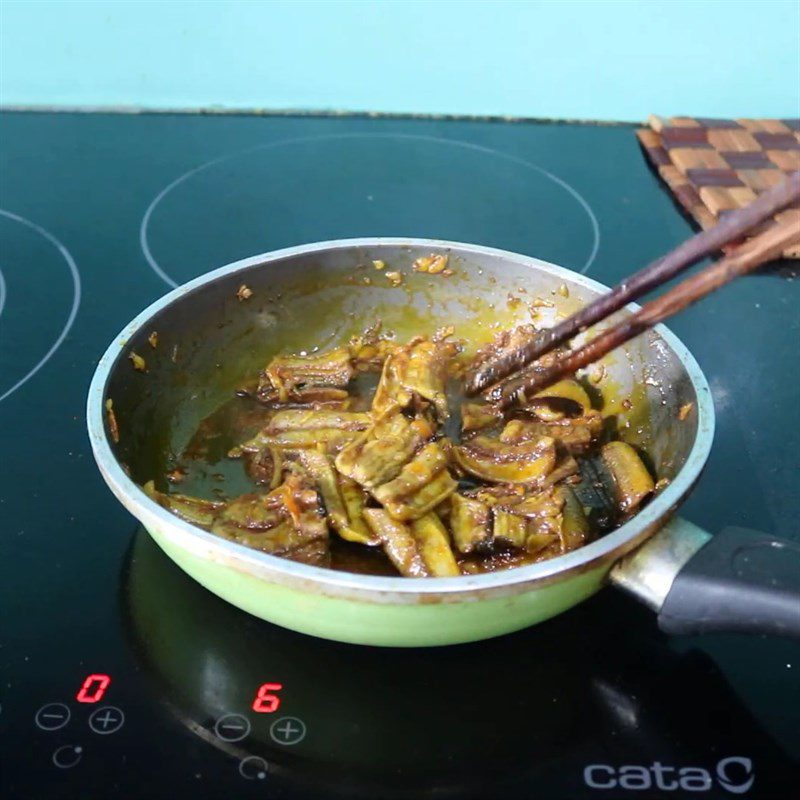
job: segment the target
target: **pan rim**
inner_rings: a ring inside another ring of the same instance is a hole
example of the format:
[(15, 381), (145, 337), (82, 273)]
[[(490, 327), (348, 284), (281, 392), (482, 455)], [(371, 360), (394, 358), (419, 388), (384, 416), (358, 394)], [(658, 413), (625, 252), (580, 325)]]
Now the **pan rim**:
[[(206, 559), (225, 564), (274, 583), (337, 596), (354, 596), (386, 602), (418, 602), (425, 599), (440, 600), (524, 590), (589, 570), (624, 554), (663, 524), (693, 486), (705, 464), (711, 449), (716, 421), (709, 385), (697, 362), (679, 338), (662, 324), (653, 329), (683, 364), (697, 397), (697, 433), (685, 463), (670, 484), (632, 519), (610, 533), (570, 553), (543, 562), (487, 574), (441, 578), (417, 578), (363, 575), (308, 565), (258, 551), (217, 536), (176, 517), (146, 495), (125, 473), (112, 450), (105, 427), (105, 388), (127, 341), (167, 307), (220, 278), (286, 259), (317, 252), (360, 247), (413, 247), (448, 248), (479, 256), (501, 257), (525, 267), (539, 268), (597, 292), (608, 292), (610, 288), (584, 275), (534, 257), (480, 245), (443, 240), (406, 237), (362, 237), (305, 244), (251, 256), (212, 270), (168, 292), (145, 308), (115, 336), (100, 359), (92, 379), (87, 398), (87, 427), (93, 453), (101, 474), (117, 498), (141, 523), (154, 525), (176, 545)], [(634, 303), (625, 307), (632, 312), (640, 307)]]

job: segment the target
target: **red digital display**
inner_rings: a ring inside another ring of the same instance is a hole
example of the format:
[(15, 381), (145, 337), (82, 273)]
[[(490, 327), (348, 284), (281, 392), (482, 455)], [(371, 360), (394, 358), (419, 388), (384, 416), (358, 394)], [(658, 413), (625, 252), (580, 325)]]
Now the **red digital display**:
[(274, 683), (265, 683), (260, 686), (258, 690), (252, 706), (253, 710), (260, 713), (271, 713), (276, 711), (280, 705), (280, 698), (274, 692), (282, 690), (282, 684)]
[(83, 703), (95, 703), (101, 700), (110, 684), (111, 680), (110, 676), (103, 674), (90, 674), (84, 681), (76, 696), (77, 701)]

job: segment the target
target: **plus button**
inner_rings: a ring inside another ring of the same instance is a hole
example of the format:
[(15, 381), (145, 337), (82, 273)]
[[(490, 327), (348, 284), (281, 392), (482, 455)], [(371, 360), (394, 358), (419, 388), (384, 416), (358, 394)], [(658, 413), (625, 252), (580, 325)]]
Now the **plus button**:
[(306, 736), (306, 727), (304, 722), (298, 718), (290, 717), (284, 717), (275, 721), (270, 728), (270, 736), (276, 743), (284, 745), (293, 745), (299, 743)]
[(121, 728), (125, 719), (124, 714), (119, 708), (111, 706), (107, 706), (95, 710), (89, 717), (89, 725), (92, 731), (99, 734), (110, 734), (115, 732)]

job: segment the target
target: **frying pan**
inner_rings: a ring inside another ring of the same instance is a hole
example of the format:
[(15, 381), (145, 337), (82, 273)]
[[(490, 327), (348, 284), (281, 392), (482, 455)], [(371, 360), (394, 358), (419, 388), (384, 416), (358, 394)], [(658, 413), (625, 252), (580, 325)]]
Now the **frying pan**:
[[(642, 511), (616, 530), (575, 551), (541, 563), (483, 575), (413, 579), (341, 572), (286, 560), (225, 540), (179, 519), (150, 499), (139, 487), (148, 480), (162, 481), (174, 454), (182, 453), (201, 421), (228, 400), (246, 376), (254, 376), (274, 354), (342, 344), (377, 318), (401, 340), (451, 323), (477, 347), (499, 330), (528, 320), (527, 302), (542, 297), (541, 316), (571, 313), (608, 288), (581, 275), (534, 258), (473, 245), (422, 239), (367, 238), (326, 242), (276, 251), (233, 263), (195, 279), (155, 302), (121, 331), (100, 360), (90, 387), (87, 408), (88, 430), (95, 459), (109, 487), (173, 561), (207, 589), (253, 615), (291, 629), (333, 640), (383, 646), (432, 646), (485, 639), (541, 622), (579, 603), (610, 582), (630, 592), (658, 612), (661, 628), (674, 632), (725, 630), (800, 635), (800, 545), (751, 531), (728, 529), (712, 536), (673, 514), (699, 477), (713, 443), (714, 411), (708, 384), (693, 357), (673, 334), (661, 325), (603, 359), (604, 413), (615, 414), (620, 437), (646, 452), (656, 475), (669, 483)], [(449, 254), (453, 276), (413, 273), (413, 261), (432, 252)], [(397, 287), (371, 265), (379, 259), (404, 276)], [(108, 400), (112, 403), (119, 436), (109, 430)], [(146, 372), (133, 368), (131, 353), (145, 357)], [(244, 283), (253, 293), (246, 300), (237, 291)], [(153, 331), (158, 333), (155, 349), (147, 341)]]

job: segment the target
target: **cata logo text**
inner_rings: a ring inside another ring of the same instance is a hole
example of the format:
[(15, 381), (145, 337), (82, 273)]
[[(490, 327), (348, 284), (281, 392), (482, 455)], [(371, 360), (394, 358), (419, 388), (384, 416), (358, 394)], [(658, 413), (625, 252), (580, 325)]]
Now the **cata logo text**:
[(655, 761), (648, 765), (627, 765), (593, 764), (586, 766), (583, 772), (584, 783), (591, 788), (598, 790), (622, 790), (637, 791), (657, 789), (667, 792), (679, 791), (700, 793), (709, 791), (717, 785), (733, 794), (742, 795), (749, 791), (755, 780), (752, 759), (739, 756), (730, 756), (720, 759), (713, 771), (700, 766), (674, 766)]

